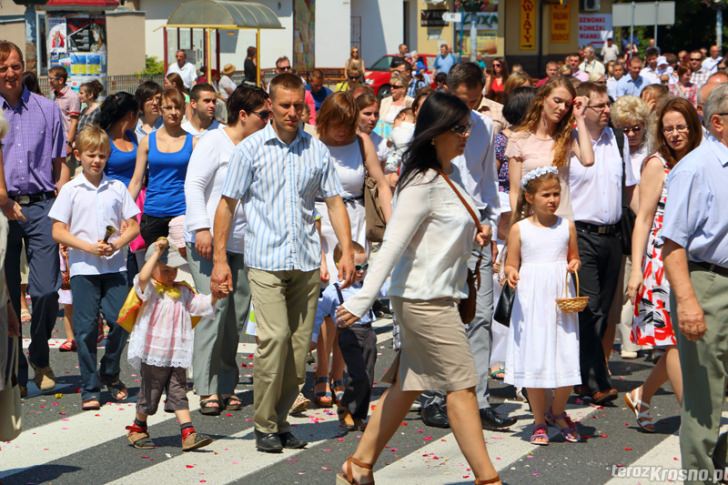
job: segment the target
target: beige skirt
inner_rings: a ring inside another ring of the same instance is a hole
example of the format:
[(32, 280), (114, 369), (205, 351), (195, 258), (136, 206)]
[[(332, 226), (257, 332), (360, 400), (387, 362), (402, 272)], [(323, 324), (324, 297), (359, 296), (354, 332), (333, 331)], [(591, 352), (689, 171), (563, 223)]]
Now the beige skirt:
[(456, 299), (444, 298), (433, 300), (410, 300), (392, 296), (391, 300), (396, 320), (401, 330), (401, 349), (392, 365), (382, 378), (383, 382), (393, 383), (398, 379), (402, 389), (406, 391), (418, 391), (433, 390), (447, 392), (471, 388), (475, 386), (478, 379), (464, 326), (458, 312)]

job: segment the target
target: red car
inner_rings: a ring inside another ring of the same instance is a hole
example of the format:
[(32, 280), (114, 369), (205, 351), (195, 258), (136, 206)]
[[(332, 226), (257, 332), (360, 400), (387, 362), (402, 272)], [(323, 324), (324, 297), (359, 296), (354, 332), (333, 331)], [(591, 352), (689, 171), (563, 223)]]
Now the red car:
[[(365, 71), (365, 83), (372, 88), (377, 96), (381, 98), (388, 96), (391, 92), (390, 80), (391, 76), (390, 66), (393, 59), (400, 55), (388, 54), (378, 60)], [(434, 82), (434, 76), (430, 68), (433, 64), (436, 56), (432, 54), (418, 54), (416, 55), (418, 63), (424, 64), (425, 72), (430, 78), (430, 82)]]

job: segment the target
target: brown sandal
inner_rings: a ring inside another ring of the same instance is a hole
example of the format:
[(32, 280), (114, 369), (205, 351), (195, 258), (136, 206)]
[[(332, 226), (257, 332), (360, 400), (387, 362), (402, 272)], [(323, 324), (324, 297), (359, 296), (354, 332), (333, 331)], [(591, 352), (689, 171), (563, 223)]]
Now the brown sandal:
[(500, 478), (498, 474), (494, 477), (489, 479), (476, 479), (475, 481), (475, 485), (486, 485), (496, 483), (500, 481)]
[(372, 470), (373, 466), (372, 464), (365, 463), (352, 456), (349, 456), (346, 461), (346, 474), (337, 473), (337, 479), (336, 481), (337, 485), (374, 485), (375, 481), (367, 482), (367, 484), (362, 484), (354, 481), (352, 469), (352, 463), (357, 466), (364, 469), (368, 470)]

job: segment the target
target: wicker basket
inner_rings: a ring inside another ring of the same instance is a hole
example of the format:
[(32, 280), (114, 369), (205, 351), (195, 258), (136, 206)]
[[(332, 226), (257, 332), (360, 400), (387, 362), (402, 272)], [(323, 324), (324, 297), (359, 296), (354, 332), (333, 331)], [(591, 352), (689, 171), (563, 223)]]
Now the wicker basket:
[(577, 313), (583, 311), (586, 307), (589, 300), (589, 296), (579, 296), (580, 292), (579, 285), (579, 279), (577, 271), (574, 273), (576, 280), (576, 297), (568, 297), (568, 285), (570, 273), (567, 272), (564, 290), (565, 298), (556, 298), (556, 302), (560, 310), (565, 313)]

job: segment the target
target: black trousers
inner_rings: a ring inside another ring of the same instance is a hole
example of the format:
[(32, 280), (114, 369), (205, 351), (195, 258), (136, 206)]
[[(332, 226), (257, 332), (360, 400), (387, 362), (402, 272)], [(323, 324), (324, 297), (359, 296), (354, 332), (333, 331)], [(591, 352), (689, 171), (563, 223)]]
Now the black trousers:
[(377, 354), (376, 343), (376, 335), (371, 326), (366, 327), (360, 326), (354, 326), (338, 331), (338, 341), (346, 366), (348, 377), (343, 397), (340, 403), (341, 406), (347, 408), (354, 418), (362, 420), (366, 419), (368, 411), (374, 379), (374, 373)]
[(143, 214), (141, 219), (140, 228), (140, 233), (147, 246), (149, 246), (161, 237), (167, 237), (169, 234), (169, 223), (174, 217), (156, 217), (145, 214)]
[(589, 303), (586, 309), (579, 314), (580, 367), (583, 386), (587, 385), (593, 390), (605, 391), (612, 388), (601, 340), (606, 330), (608, 314), (617, 287), (622, 254), (620, 235), (600, 235), (577, 229), (578, 247), (582, 265), (579, 274), (581, 294), (589, 297)]

